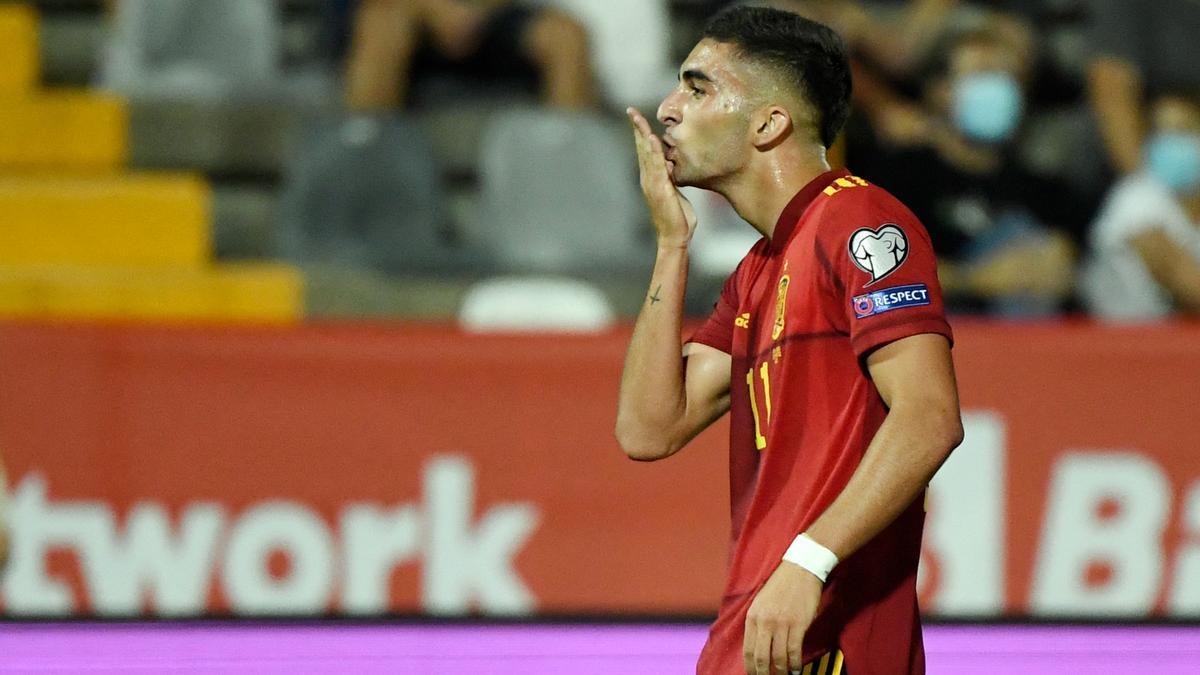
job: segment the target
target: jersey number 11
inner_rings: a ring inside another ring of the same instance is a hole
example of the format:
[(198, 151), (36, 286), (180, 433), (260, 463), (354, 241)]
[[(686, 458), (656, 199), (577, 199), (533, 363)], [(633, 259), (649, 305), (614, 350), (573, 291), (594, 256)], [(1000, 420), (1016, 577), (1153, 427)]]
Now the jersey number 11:
[[(758, 450), (764, 450), (767, 444), (767, 440), (762, 431), (762, 422), (758, 406), (755, 382), (755, 370), (753, 366), (747, 373), (746, 377), (755, 429), (755, 445)], [(762, 380), (766, 418), (766, 424), (770, 425), (771, 411), (771, 393), (769, 371), (769, 363), (764, 361), (758, 368), (760, 380)]]

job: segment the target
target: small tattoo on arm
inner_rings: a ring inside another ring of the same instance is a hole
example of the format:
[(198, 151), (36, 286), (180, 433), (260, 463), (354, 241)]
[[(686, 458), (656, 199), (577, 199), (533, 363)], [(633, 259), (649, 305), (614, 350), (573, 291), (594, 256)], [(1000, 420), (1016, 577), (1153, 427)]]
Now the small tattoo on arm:
[(662, 285), (660, 284), (655, 290), (653, 294), (649, 298), (652, 305), (655, 304), (661, 300), (659, 296), (659, 292), (661, 291)]

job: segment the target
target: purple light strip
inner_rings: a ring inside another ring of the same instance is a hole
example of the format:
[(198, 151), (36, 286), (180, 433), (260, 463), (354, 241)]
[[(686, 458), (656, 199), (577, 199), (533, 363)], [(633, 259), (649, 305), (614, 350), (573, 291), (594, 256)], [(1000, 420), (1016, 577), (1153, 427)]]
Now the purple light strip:
[[(80, 672), (207, 673), (410, 673), (423, 675), (594, 674), (614, 675), (693, 673), (695, 660), (707, 633), (701, 626), (525, 626), (315, 625), (29, 624), (0, 624), (0, 672), (76, 673)], [(925, 629), (929, 675), (989, 675), (1003, 671), (1031, 675), (1094, 672), (1144, 672), (1159, 675), (1200, 674), (1200, 627), (1149, 627), (935, 626)]]

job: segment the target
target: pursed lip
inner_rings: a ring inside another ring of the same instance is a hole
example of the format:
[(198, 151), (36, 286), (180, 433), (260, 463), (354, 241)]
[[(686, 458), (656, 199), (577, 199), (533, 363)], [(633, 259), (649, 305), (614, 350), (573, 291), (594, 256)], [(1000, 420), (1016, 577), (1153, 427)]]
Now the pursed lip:
[(671, 160), (675, 150), (675, 143), (668, 136), (664, 135), (662, 138), (662, 142), (664, 147), (664, 157)]

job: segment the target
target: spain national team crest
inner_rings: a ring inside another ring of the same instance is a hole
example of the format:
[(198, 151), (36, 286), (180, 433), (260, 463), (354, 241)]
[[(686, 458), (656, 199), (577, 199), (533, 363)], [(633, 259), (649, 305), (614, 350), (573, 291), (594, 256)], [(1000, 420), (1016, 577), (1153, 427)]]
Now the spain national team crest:
[(783, 333), (785, 326), (786, 298), (790, 282), (790, 275), (784, 274), (780, 279), (778, 287), (776, 311), (775, 319), (772, 332), (772, 340), (778, 340)]

